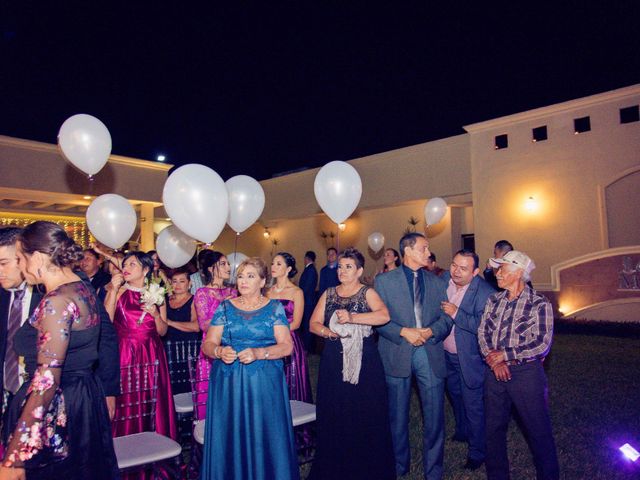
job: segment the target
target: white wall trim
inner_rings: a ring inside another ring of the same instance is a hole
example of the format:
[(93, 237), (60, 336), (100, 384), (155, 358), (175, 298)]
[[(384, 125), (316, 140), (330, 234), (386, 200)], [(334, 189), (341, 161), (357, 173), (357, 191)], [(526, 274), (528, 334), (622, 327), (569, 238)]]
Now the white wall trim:
[(594, 260), (621, 255), (632, 254), (636, 254), (640, 253), (640, 245), (634, 245), (603, 250), (591, 253), (570, 259), (551, 266), (551, 277), (552, 281), (550, 291), (560, 291), (561, 287), (560, 280), (560, 272), (568, 268)]
[(562, 318), (574, 317), (579, 314), (583, 313), (591, 309), (605, 306), (622, 305), (638, 303), (640, 304), (640, 297), (630, 297), (626, 298), (621, 298), (599, 302), (586, 306), (577, 309), (563, 314)]

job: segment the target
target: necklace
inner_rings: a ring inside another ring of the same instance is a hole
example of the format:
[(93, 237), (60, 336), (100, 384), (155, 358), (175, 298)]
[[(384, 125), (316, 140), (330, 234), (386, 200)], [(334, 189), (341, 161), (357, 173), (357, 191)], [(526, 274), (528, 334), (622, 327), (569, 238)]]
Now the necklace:
[(284, 291), (287, 287), (286, 283), (282, 288), (280, 288), (275, 285), (272, 287), (273, 289), (276, 293), (280, 293)]
[(250, 305), (244, 296), (240, 296), (240, 302), (245, 309), (249, 310), (253, 310), (258, 308), (263, 302), (264, 298), (265, 297), (261, 294), (256, 302)]
[(127, 289), (136, 292), (141, 293), (145, 291), (145, 288), (143, 287), (135, 287), (127, 283), (125, 285)]

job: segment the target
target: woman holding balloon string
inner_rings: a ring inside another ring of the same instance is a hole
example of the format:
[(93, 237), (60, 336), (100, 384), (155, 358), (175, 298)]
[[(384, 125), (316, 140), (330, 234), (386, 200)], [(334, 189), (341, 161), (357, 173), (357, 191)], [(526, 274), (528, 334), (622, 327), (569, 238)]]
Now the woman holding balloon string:
[[(157, 386), (157, 396), (155, 426), (157, 432), (170, 438), (177, 439), (178, 434), (166, 354), (160, 336), (164, 335), (168, 328), (166, 318), (166, 304), (148, 304), (142, 302), (142, 296), (150, 282), (153, 269), (153, 261), (150, 256), (142, 252), (130, 252), (124, 257), (121, 272), (117, 272), (112, 276), (111, 287), (105, 299), (105, 307), (111, 318), (118, 334), (121, 367), (158, 361)], [(146, 430), (149, 419), (134, 418), (114, 423), (114, 436), (128, 435)], [(128, 394), (129, 398), (117, 398), (115, 419), (129, 416), (126, 405), (136, 404), (140, 399)]]

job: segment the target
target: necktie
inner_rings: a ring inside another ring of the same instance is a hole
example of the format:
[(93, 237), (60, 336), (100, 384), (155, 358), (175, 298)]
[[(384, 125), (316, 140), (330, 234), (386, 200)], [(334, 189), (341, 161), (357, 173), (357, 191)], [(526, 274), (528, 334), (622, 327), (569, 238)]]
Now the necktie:
[(422, 328), (422, 306), (423, 300), (418, 278), (418, 272), (414, 271), (413, 285), (414, 305), (414, 309), (416, 324), (416, 328)]
[(19, 368), (18, 357), (13, 348), (14, 344), (14, 338), (17, 331), (20, 328), (22, 319), (22, 302), (26, 289), (14, 290), (14, 297), (9, 312), (7, 330), (7, 339), (5, 357), (4, 370), (5, 374), (4, 385), (5, 389), (13, 393), (17, 391), (19, 387)]

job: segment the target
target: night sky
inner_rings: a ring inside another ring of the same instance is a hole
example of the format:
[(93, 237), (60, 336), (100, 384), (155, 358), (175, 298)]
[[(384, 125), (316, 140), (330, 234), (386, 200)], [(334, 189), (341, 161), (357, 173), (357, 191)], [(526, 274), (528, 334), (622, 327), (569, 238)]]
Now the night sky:
[(243, 173), (261, 180), (279, 172), (322, 165), (332, 160), (346, 160), (462, 133), (464, 125), (613, 89), (640, 83), (639, 1), (529, 3), (461, 2), (386, 2), (387, 8), (373, 7), (374, 2), (259, 2), (202, 8), (158, 8), (158, 3), (130, 1), (121, 6), (113, 2), (29, 2), (0, 0), (0, 134), (53, 143), (62, 122), (75, 113), (88, 113), (101, 119), (111, 131), (114, 154), (153, 160), (161, 152), (173, 164), (202, 163), (213, 167), (224, 179)]

